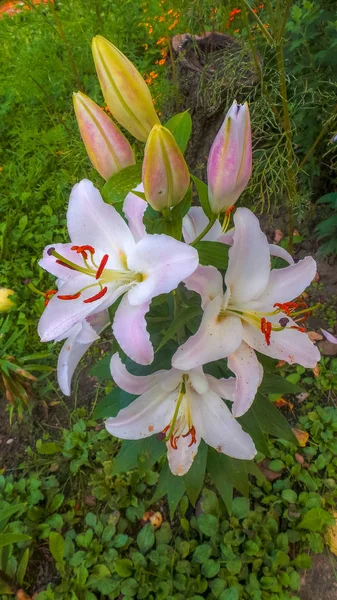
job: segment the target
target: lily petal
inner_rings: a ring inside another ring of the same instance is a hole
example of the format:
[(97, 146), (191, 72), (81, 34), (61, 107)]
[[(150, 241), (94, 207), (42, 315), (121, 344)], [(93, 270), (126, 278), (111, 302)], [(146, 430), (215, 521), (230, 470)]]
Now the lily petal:
[(114, 381), (121, 389), (131, 394), (140, 395), (146, 392), (155, 386), (161, 383), (170, 372), (171, 371), (161, 370), (155, 373), (143, 376), (137, 376), (129, 373), (120, 358), (118, 353), (116, 353), (111, 357), (110, 366), (111, 374)]
[(71, 249), (73, 245), (71, 242), (67, 244), (55, 244), (49, 245), (44, 249), (43, 258), (38, 263), (43, 269), (62, 280), (59, 286), (60, 288), (64, 281), (74, 277), (74, 271), (71, 269), (56, 262), (56, 258), (53, 256), (48, 254), (48, 251), (52, 248), (58, 253), (65, 258), (77, 265), (83, 268), (83, 260), (82, 256)]
[(75, 328), (75, 330), (71, 336), (65, 342), (58, 356), (57, 371), (57, 377), (59, 386), (64, 395), (70, 396), (71, 392), (71, 382), (75, 369), (83, 356), (90, 346), (92, 342), (86, 343), (78, 343), (77, 336), (80, 331), (82, 326), (79, 322)]
[(215, 267), (199, 265), (192, 275), (191, 275), (184, 280), (184, 283), (188, 290), (194, 291), (201, 296), (202, 304), (202, 308), (205, 309), (209, 302), (219, 295), (223, 294), (223, 279), (221, 274)]
[(130, 304), (135, 305), (142, 304), (149, 301), (154, 297), (160, 294), (169, 292), (176, 288), (181, 281), (193, 273), (198, 265), (198, 253), (196, 249), (190, 246), (163, 234), (156, 234), (152, 235), (145, 235), (136, 245), (133, 250), (128, 256), (128, 267), (135, 272), (142, 273), (143, 277), (143, 281), (134, 286), (129, 292), (128, 297)]
[[(83, 180), (73, 187), (70, 197), (67, 215), (67, 221), (69, 234), (73, 244), (82, 245), (91, 245), (95, 248), (103, 248), (105, 253), (109, 254), (110, 261), (114, 259), (115, 263), (114, 268), (123, 268), (123, 253), (126, 254), (134, 248), (135, 244), (133, 237), (127, 225), (123, 219), (113, 207), (104, 202), (99, 192), (89, 180)], [(113, 268), (110, 262), (108, 267)]]
[(193, 401), (193, 422), (196, 430), (208, 445), (225, 454), (231, 457), (250, 460), (255, 456), (256, 450), (252, 439), (249, 434), (243, 431), (242, 427), (235, 419), (226, 405), (217, 394), (210, 390), (204, 396), (194, 394)]
[(270, 255), (272, 256), (281, 258), (290, 264), (294, 264), (294, 260), (288, 251), (286, 250), (281, 246), (274, 244), (269, 244)]
[(236, 377), (235, 382), (236, 382), (233, 400), (232, 413), (234, 417), (240, 417), (249, 409), (254, 400), (258, 387), (261, 383), (263, 376), (263, 369), (261, 365), (258, 361), (254, 350), (248, 346), (244, 341), (239, 348), (232, 354), (228, 358), (228, 368), (235, 373)]
[(166, 445), (167, 447), (168, 461), (170, 469), (173, 475), (182, 476), (187, 473), (190, 468), (197, 453), (201, 438), (196, 431), (196, 442), (190, 445), (190, 436), (184, 437), (180, 436), (177, 441), (177, 448), (173, 449), (169, 440)]
[(238, 208), (234, 215), (234, 219), (235, 229), (233, 246), (229, 249), (229, 259), (228, 268), (225, 277), (225, 282), (231, 291), (231, 302), (249, 302), (259, 297), (267, 286), (270, 270), (270, 256), (269, 245), (265, 234), (261, 231), (258, 219), (248, 208)]
[[(272, 331), (270, 341), (270, 345), (267, 345), (264, 335), (259, 329), (248, 323), (243, 323), (243, 338), (246, 343), (257, 351), (276, 359), (280, 360), (284, 360), (290, 364), (297, 363), (307, 368), (314, 368), (320, 359), (320, 354), (319, 350), (310, 340), (306, 333), (287, 327), (280, 331)], [(291, 319), (284, 314), (280, 313), (275, 317), (267, 317), (272, 322), (277, 324), (279, 319), (284, 318), (289, 319), (288, 325), (297, 326)]]
[[(200, 234), (206, 227), (209, 221), (202, 208), (200, 207), (194, 206), (189, 209), (188, 213), (184, 216), (182, 226), (183, 236), (184, 240), (187, 244), (191, 244)], [(203, 241), (217, 241), (221, 233), (221, 226), (219, 221), (217, 220), (207, 234), (203, 237)]]
[(236, 350), (242, 340), (242, 326), (240, 318), (228, 316), (230, 317), (219, 318), (219, 314), (222, 306), (222, 297), (218, 296), (208, 304), (204, 314), (199, 329), (196, 334), (192, 336), (177, 350), (172, 359), (172, 367), (182, 370), (188, 370), (219, 359), (224, 358)]
[(173, 416), (177, 395), (176, 391), (168, 393), (161, 388), (159, 384), (144, 393), (135, 400), (127, 407), (120, 410), (116, 417), (107, 419), (105, 426), (109, 433), (122, 439), (138, 439), (145, 438), (160, 432), (170, 423)]
[(213, 392), (214, 392), (223, 399), (231, 401), (234, 401), (234, 396), (236, 384), (236, 380), (234, 376), (227, 379), (223, 378), (219, 379), (208, 374), (206, 375), (209, 385)]
[(274, 303), (285, 303), (298, 297), (311, 283), (315, 276), (317, 268), (315, 260), (311, 257), (307, 257), (302, 260), (287, 267), (279, 269), (273, 269), (270, 273), (268, 283), (263, 293), (258, 300), (263, 306), (273, 306)]
[(333, 335), (327, 331), (321, 328), (321, 330), (323, 334), (327, 340), (328, 341), (333, 344), (337, 344), (337, 337)]
[[(146, 230), (143, 221), (144, 214), (148, 206), (147, 202), (136, 195), (131, 191), (126, 197), (124, 201), (123, 207), (123, 211), (128, 221), (128, 225), (131, 232), (133, 236), (135, 241), (138, 242), (146, 234)], [(135, 191), (144, 192), (144, 188), (142, 183), (136, 186)]]
[(134, 361), (142, 365), (152, 364), (154, 353), (152, 344), (150, 340), (150, 336), (146, 328), (145, 314), (149, 311), (150, 302), (135, 306), (130, 305), (128, 298), (128, 294), (125, 294), (116, 311), (113, 324), (113, 331), (118, 343), (126, 354)]

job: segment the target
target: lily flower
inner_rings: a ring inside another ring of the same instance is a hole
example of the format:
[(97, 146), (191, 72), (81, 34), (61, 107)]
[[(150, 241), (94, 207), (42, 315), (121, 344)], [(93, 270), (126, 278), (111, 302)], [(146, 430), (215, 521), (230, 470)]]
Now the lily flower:
[[(61, 390), (64, 394), (69, 396), (71, 392), (71, 383), (74, 372), (81, 359), (94, 341), (99, 340), (99, 335), (107, 326), (110, 322), (108, 310), (102, 312), (90, 315), (82, 322), (76, 323), (67, 334), (67, 338), (58, 356), (57, 373), (58, 382)], [(59, 342), (62, 337), (55, 340)]]
[(145, 316), (149, 309), (152, 298), (160, 294), (172, 291), (181, 281), (195, 270), (198, 264), (198, 253), (194, 248), (163, 234), (146, 235), (136, 243), (128, 226), (115, 209), (103, 201), (99, 192), (89, 180), (83, 180), (72, 189), (67, 214), (67, 223), (71, 243), (48, 246), (39, 265), (62, 281), (60, 290), (50, 290), (50, 299), (40, 320), (38, 330), (42, 341), (54, 340), (69, 331), (73, 325), (84, 321), (90, 315), (103, 311), (124, 295), (115, 314), (113, 332), (122, 349), (133, 360), (141, 364), (150, 364), (153, 359), (153, 349), (146, 327)]
[(116, 125), (99, 106), (88, 97), (81, 92), (73, 93), (73, 100), (75, 112), (80, 132), (90, 160), (93, 166), (106, 181), (113, 175), (122, 169), (135, 164), (135, 159), (133, 151), (128, 141)]
[(106, 429), (113, 435), (122, 439), (140, 439), (161, 433), (166, 442), (169, 466), (173, 474), (182, 476), (189, 470), (196, 455), (201, 439), (218, 451), (235, 458), (250, 460), (255, 456), (256, 450), (252, 439), (235, 419), (221, 398), (232, 399), (233, 391), (233, 379), (217, 379), (209, 375), (204, 374), (201, 368), (184, 371), (174, 369), (162, 370), (147, 376), (136, 376), (129, 373), (121, 361), (118, 354), (114, 354), (111, 360), (111, 374), (116, 384), (122, 389), (132, 394), (141, 394), (129, 406), (121, 410), (116, 417), (107, 419), (105, 423)]
[(180, 370), (196, 368), (209, 362), (228, 357), (228, 366), (237, 376), (237, 382), (232, 413), (237, 417), (245, 413), (253, 401), (258, 386), (261, 380), (262, 369), (257, 359), (255, 351), (292, 364), (296, 363), (312, 369), (320, 358), (319, 350), (310, 340), (304, 331), (291, 317), (302, 313), (301, 302), (293, 302), (313, 280), (316, 272), (316, 263), (310, 256), (285, 268), (270, 270), (270, 251), (267, 239), (260, 229), (258, 220), (252, 212), (245, 208), (239, 208), (234, 215), (235, 230), (233, 244), (229, 251), (229, 262), (225, 277), (226, 291), (223, 292), (222, 274), (213, 267), (200, 267), (184, 282), (188, 289), (194, 290), (201, 295), (204, 314), (198, 331), (185, 342), (176, 352), (172, 360), (172, 366)]
[(321, 328), (321, 330), (323, 334), (327, 341), (328, 341), (333, 344), (337, 344), (337, 337), (333, 335), (329, 332)]
[(114, 118), (137, 139), (145, 142), (153, 126), (160, 123), (155, 110), (150, 92), (143, 78), (136, 68), (121, 51), (102, 36), (98, 35), (92, 39), (92, 51), (97, 73), (104, 98)]
[(252, 146), (250, 116), (247, 102), (241, 105), (234, 101), (225, 118), (224, 122), (215, 138), (209, 153), (207, 171), (209, 190), (209, 199), (211, 210), (215, 215), (225, 211), (234, 205), (249, 181), (252, 170)]

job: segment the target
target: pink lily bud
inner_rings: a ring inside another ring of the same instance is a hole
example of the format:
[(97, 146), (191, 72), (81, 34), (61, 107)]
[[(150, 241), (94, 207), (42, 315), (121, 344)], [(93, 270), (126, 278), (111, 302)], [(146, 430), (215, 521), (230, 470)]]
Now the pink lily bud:
[(250, 116), (247, 102), (241, 105), (234, 101), (226, 116), (223, 124), (215, 138), (209, 153), (208, 164), (208, 170), (209, 200), (212, 212), (217, 215), (233, 206), (248, 183), (252, 170), (252, 148)]
[(93, 38), (92, 45), (93, 56), (97, 73), (105, 100), (112, 114), (117, 121), (136, 138), (145, 142), (153, 126), (160, 122), (154, 108), (150, 92), (142, 76), (126, 56), (107, 40), (99, 35)]
[(178, 204), (184, 197), (188, 189), (190, 182), (190, 174), (183, 155), (170, 131), (161, 125), (155, 125), (152, 130), (148, 138), (145, 149), (142, 172), (142, 178), (146, 200), (156, 211), (162, 211)]
[(81, 135), (91, 162), (94, 167), (105, 180), (109, 179), (111, 176), (120, 170), (136, 163), (133, 151), (128, 141), (115, 124), (100, 107), (82, 92), (73, 93), (74, 108)]
[(5, 288), (0, 288), (0, 312), (6, 312), (11, 309), (14, 305), (14, 303), (11, 299), (10, 297), (15, 293), (13, 290)]

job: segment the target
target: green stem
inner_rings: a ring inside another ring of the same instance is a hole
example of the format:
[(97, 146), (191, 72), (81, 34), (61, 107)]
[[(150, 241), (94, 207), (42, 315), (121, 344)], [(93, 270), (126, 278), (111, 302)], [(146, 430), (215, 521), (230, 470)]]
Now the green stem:
[(258, 16), (254, 11), (247, 1), (248, 0), (243, 0), (246, 7), (252, 15), (256, 21), (261, 31), (267, 40), (269, 44), (273, 46), (274, 44), (274, 39), (264, 26), (264, 25)]
[(316, 147), (330, 126), (330, 122), (336, 115), (337, 109), (337, 105), (336, 105), (331, 115), (324, 125), (321, 131), (301, 161), (298, 167), (298, 170), (301, 170), (304, 165), (311, 156), (313, 153)]
[(195, 246), (199, 241), (203, 239), (203, 238), (208, 232), (214, 224), (216, 221), (218, 217), (217, 215), (213, 215), (207, 226), (204, 229), (190, 245), (193, 246)]

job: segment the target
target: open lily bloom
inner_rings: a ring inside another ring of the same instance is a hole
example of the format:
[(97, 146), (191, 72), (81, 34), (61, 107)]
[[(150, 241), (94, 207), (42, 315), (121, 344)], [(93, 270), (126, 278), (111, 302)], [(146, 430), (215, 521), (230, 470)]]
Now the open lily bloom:
[(105, 423), (106, 428), (112, 435), (124, 439), (141, 439), (161, 432), (165, 435), (170, 469), (174, 475), (183, 475), (189, 470), (196, 455), (201, 439), (217, 450), (234, 458), (251, 459), (255, 456), (256, 450), (252, 439), (235, 419), (221, 398), (233, 399), (234, 379), (217, 379), (209, 375), (205, 375), (201, 368), (188, 371), (162, 370), (148, 376), (134, 376), (128, 372), (116, 353), (111, 360), (111, 371), (113, 379), (120, 388), (132, 394), (141, 394), (129, 406), (121, 410), (115, 418), (109, 418)]
[[(102, 312), (90, 315), (82, 322), (75, 324), (67, 334), (67, 338), (58, 356), (57, 373), (58, 382), (61, 390), (65, 395), (70, 395), (71, 391), (71, 383), (74, 372), (81, 359), (94, 341), (99, 340), (99, 335), (107, 326), (110, 322), (108, 310)], [(55, 340), (60, 342), (60, 339)]]
[(228, 365), (237, 377), (237, 385), (234, 395), (233, 416), (240, 416), (247, 411), (252, 402), (261, 379), (261, 367), (258, 362), (254, 350), (292, 364), (296, 363), (313, 369), (320, 357), (319, 351), (309, 339), (304, 330), (291, 318), (301, 306), (292, 300), (298, 297), (312, 281), (316, 272), (316, 262), (309, 256), (297, 263), (281, 269), (270, 270), (270, 251), (267, 239), (260, 229), (258, 220), (252, 212), (245, 208), (239, 208), (234, 215), (235, 230), (233, 244), (229, 251), (229, 262), (225, 277), (226, 293), (223, 292), (222, 275), (213, 267), (199, 267), (185, 282), (185, 286), (201, 295), (204, 314), (198, 331), (185, 342), (176, 352), (172, 360), (172, 366), (180, 370), (191, 369), (228, 356)]
[(140, 364), (152, 363), (153, 349), (146, 328), (145, 315), (148, 311), (152, 298), (160, 294), (169, 292), (176, 288), (180, 281), (191, 274), (198, 266), (198, 255), (195, 249), (165, 235), (145, 235), (137, 244), (126, 223), (114, 208), (103, 201), (99, 192), (89, 180), (83, 180), (72, 189), (67, 215), (68, 229), (71, 243), (54, 245), (46, 248), (40, 266), (63, 281), (59, 290), (53, 294), (40, 320), (38, 330), (42, 341), (50, 341), (64, 335), (74, 325), (84, 321), (88, 316), (105, 310), (124, 294), (124, 297), (115, 314), (113, 329), (117, 341), (128, 356)]

